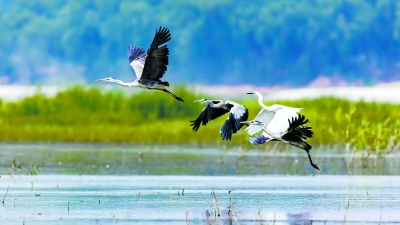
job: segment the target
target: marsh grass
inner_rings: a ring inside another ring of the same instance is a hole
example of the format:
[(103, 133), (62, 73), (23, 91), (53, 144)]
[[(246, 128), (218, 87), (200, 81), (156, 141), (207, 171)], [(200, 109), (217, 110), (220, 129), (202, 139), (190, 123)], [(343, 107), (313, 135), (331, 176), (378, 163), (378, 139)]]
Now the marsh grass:
[[(217, 119), (202, 127), (196, 132), (192, 132), (189, 121), (196, 118), (204, 106), (193, 102), (193, 100), (200, 99), (208, 96), (194, 94), (184, 86), (178, 87), (173, 90), (177, 95), (185, 97), (184, 103), (178, 101), (163, 93), (155, 91), (147, 91), (139, 92), (129, 96), (117, 89), (109, 91), (103, 91), (96, 87), (74, 86), (64, 91), (60, 92), (54, 97), (47, 97), (40, 94), (25, 98), (17, 102), (0, 102), (0, 141), (45, 141), (68, 142), (117, 142), (170, 144), (175, 143), (197, 143), (200, 147), (205, 144), (234, 145), (240, 145), (246, 148), (254, 148), (248, 143), (246, 132), (241, 131), (233, 136), (232, 141), (228, 143), (221, 140), (219, 130), (227, 116)], [(372, 154), (379, 156), (391, 152), (399, 147), (400, 113), (400, 105), (396, 104), (369, 102), (360, 101), (356, 102), (330, 97), (323, 97), (315, 99), (305, 99), (301, 100), (272, 102), (265, 101), (266, 105), (277, 103), (294, 107), (303, 107), (302, 113), (310, 120), (315, 136), (308, 141), (312, 144), (327, 145), (334, 144), (347, 151), (355, 151), (368, 156)], [(260, 108), (255, 98), (251, 98), (236, 101), (245, 105), (250, 111), (250, 120), (256, 116)]]

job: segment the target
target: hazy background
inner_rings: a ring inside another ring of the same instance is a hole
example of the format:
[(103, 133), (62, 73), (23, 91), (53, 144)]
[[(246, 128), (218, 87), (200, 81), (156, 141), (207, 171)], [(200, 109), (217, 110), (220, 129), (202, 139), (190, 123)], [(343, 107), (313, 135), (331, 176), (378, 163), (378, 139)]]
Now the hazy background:
[(266, 1), (262, 0), (246, 1), (220, 0), (191, 0), (109, 1), (99, 0), (87, 1), (65, 0), (0, 0), (0, 84), (69, 84), (81, 81), (92, 83), (99, 77), (113, 76), (129, 81), (134, 79), (134, 73), (128, 64), (127, 51), (128, 44), (139, 45), (147, 50), (158, 26), (167, 26), (171, 31), (172, 39), (168, 44), (170, 51), (170, 63), (166, 77), (172, 84), (223, 84), (236, 85), (245, 83), (260, 86), (275, 86), (294, 87), (328, 85), (367, 85), (398, 80), (400, 76), (399, 54), (400, 44), (400, 2), (392, 0), (336, 0), (332, 1), (308, 0)]

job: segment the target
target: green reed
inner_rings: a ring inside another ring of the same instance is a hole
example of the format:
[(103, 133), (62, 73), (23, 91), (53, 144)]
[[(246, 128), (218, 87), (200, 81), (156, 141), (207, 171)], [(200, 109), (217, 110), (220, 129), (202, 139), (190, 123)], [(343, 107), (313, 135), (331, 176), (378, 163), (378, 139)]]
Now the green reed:
[[(156, 91), (145, 91), (127, 95), (118, 89), (103, 91), (96, 87), (85, 88), (81, 86), (74, 86), (51, 97), (46, 97), (40, 94), (25, 98), (17, 102), (6, 102), (0, 101), (0, 141), (55, 141), (78, 142), (121, 142), (144, 143), (193, 143), (201, 145), (206, 144), (217, 144), (224, 145), (229, 144), (221, 140), (219, 130), (227, 116), (219, 118), (200, 128), (198, 132), (192, 132), (189, 120), (195, 119), (200, 113), (204, 106), (193, 102), (193, 100), (210, 97), (193, 93), (184, 86), (173, 89), (174, 93), (185, 98), (185, 103), (177, 101), (164, 93)], [(277, 103), (293, 107), (303, 107), (303, 113), (310, 121), (315, 134), (313, 138), (309, 139), (309, 143), (323, 145), (336, 144), (370, 154), (384, 154), (396, 149), (400, 140), (400, 104), (366, 102), (360, 101), (356, 102), (330, 97), (322, 97), (315, 99), (307, 99), (291, 101), (265, 102), (266, 105)], [(253, 119), (261, 108), (258, 104), (254, 95), (246, 99), (237, 101), (250, 109), (250, 119)], [(234, 135), (230, 144), (250, 148), (245, 130)]]

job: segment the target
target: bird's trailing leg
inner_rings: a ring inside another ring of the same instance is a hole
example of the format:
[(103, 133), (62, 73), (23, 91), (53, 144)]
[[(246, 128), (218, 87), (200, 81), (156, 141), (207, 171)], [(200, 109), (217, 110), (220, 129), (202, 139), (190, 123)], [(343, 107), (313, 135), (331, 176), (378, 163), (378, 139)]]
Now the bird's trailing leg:
[(176, 99), (180, 101), (184, 102), (184, 101), (181, 97), (177, 96), (169, 91), (165, 89), (160, 89), (164, 92), (165, 92)]
[(311, 158), (310, 152), (307, 150), (305, 151), (307, 152), (310, 163), (315, 169), (320, 170), (320, 169), (317, 164), (314, 164)]

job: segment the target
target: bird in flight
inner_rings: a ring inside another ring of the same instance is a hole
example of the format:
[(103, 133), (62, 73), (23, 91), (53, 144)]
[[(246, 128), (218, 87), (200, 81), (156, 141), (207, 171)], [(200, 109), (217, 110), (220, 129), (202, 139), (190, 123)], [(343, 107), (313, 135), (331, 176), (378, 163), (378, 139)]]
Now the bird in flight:
[(205, 126), (210, 120), (213, 120), (229, 112), (229, 116), (220, 130), (220, 133), (223, 140), (227, 141), (231, 141), (232, 134), (237, 133), (244, 124), (239, 123), (248, 119), (248, 109), (241, 105), (235, 102), (228, 100), (214, 100), (200, 99), (193, 102), (201, 103), (206, 105), (197, 119), (189, 122), (192, 122), (191, 126), (193, 131), (197, 131), (200, 127), (201, 124)]
[(128, 83), (122, 81), (111, 77), (95, 80), (101, 82), (110, 82), (118, 84), (125, 87), (136, 87), (153, 90), (159, 90), (165, 92), (176, 99), (183, 102), (184, 100), (166, 89), (170, 84), (166, 81), (162, 81), (160, 80), (164, 75), (167, 70), (167, 67), (169, 63), (169, 50), (167, 45), (163, 45), (171, 39), (169, 30), (164, 27), (160, 27), (157, 31), (149, 49), (148, 48), (147, 55), (142, 47), (129, 45), (128, 48), (128, 53), (129, 63), (134, 70), (137, 78), (135, 81)]
[(258, 136), (253, 138), (249, 138), (249, 141), (253, 144), (257, 145), (258, 144), (262, 144), (271, 141), (280, 141), (287, 144), (301, 148), (307, 152), (310, 163), (315, 169), (320, 170), (317, 164), (313, 163), (310, 153), (312, 146), (308, 144), (305, 140), (313, 136), (313, 132), (311, 127), (305, 126), (309, 121), (304, 115), (299, 115), (288, 120), (289, 127), (286, 131), (282, 132), (274, 132), (268, 129), (268, 126), (262, 122), (257, 120), (246, 121), (240, 122), (244, 124), (257, 126), (264, 130), (262, 134)]
[[(288, 120), (297, 117), (299, 112), (301, 111), (301, 108), (293, 108), (277, 104), (271, 106), (267, 106), (263, 104), (263, 96), (259, 92), (255, 91), (246, 94), (258, 95), (258, 102), (262, 108), (258, 114), (254, 119), (261, 122), (267, 126), (268, 130), (275, 132), (283, 132), (287, 130), (289, 126)], [(254, 135), (262, 130), (261, 127), (254, 124), (250, 124), (246, 129), (249, 135)]]

